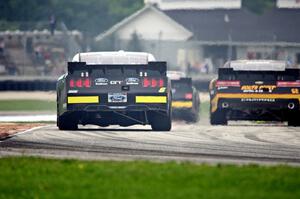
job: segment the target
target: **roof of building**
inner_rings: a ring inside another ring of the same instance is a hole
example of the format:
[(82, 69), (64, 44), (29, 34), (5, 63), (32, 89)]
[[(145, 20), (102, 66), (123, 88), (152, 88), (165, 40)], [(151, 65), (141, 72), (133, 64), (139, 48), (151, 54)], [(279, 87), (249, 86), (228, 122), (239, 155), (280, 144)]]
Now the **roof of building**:
[(204, 10), (211, 9), (240, 9), (242, 4), (240, 0), (146, 0), (145, 3), (150, 3), (155, 4), (162, 10), (168, 10), (185, 9), (189, 9), (187, 10), (194, 9)]
[(189, 30), (194, 33), (193, 39), (201, 41), (210, 41), (214, 42), (221, 41), (230, 41), (230, 37), (233, 42), (293, 42), (300, 43), (300, 9), (279, 9), (275, 8), (272, 10), (268, 10), (262, 15), (257, 15), (245, 9), (231, 10), (222, 10), (218, 9), (214, 10), (175, 10), (163, 11), (169, 16)]
[(300, 8), (300, 0), (277, 0), (276, 4), (278, 8), (285, 8), (296, 9)]
[[(95, 41), (100, 41), (105, 38), (120, 30), (125, 26), (126, 26), (132, 22), (132, 21), (141, 17), (143, 13), (150, 11), (151, 11), (157, 14), (168, 21), (168, 23), (173, 25), (176, 29), (184, 32), (187, 36), (187, 38), (189, 38), (194, 34), (188, 30), (178, 23), (171, 18), (160, 10), (150, 5), (146, 5), (141, 9), (124, 19), (119, 22), (106, 31), (102, 33), (95, 37)], [(147, 25), (149, 24), (144, 24)]]
[(129, 22), (141, 16), (142, 13), (150, 10), (161, 15), (165, 15), (168, 20), (173, 24), (177, 24), (178, 28), (190, 34), (190, 39), (201, 42), (205, 42), (209, 44), (219, 44), (219, 45), (231, 43), (236, 44), (263, 44), (267, 45), (275, 43), (278, 45), (300, 46), (300, 9), (294, 9), (276, 8), (266, 11), (264, 14), (260, 15), (253, 13), (245, 9), (217, 9), (207, 10), (189, 9), (166, 10), (162, 11), (155, 7), (147, 4), (145, 7), (137, 12), (121, 21), (105, 32), (96, 37), (96, 41), (99, 41), (108, 36), (118, 31), (123, 27), (129, 24)]

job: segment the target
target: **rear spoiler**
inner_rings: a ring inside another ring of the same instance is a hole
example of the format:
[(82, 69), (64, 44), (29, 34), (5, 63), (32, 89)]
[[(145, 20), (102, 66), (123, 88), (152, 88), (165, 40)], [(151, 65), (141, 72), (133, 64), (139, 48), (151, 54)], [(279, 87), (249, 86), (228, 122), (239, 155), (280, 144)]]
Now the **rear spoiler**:
[(167, 66), (167, 62), (162, 62), (156, 61), (154, 62), (147, 62), (149, 63), (145, 65), (125, 64), (121, 64), (115, 65), (117, 64), (112, 65), (102, 64), (104, 65), (98, 64), (100, 65), (87, 65), (86, 62), (68, 62), (68, 66), (67, 68), (69, 73), (71, 74), (76, 70), (87, 70), (90, 72), (95, 68), (103, 68), (105, 71), (105, 68), (112, 68), (116, 67), (121, 68), (132, 67), (136, 67), (138, 70), (149, 69), (155, 70), (160, 72), (161, 75), (166, 76)]
[(267, 70), (263, 70), (257, 71), (259, 70), (253, 71), (252, 70), (246, 71), (247, 70), (241, 71), (233, 70), (233, 68), (219, 68), (218, 73), (219, 77), (221, 75), (227, 74), (231, 74), (248, 73), (259, 72), (268, 74), (273, 73), (274, 75), (274, 73), (282, 75), (292, 75), (299, 74), (300, 77), (300, 69), (298, 68), (287, 68), (283, 71), (275, 71)]

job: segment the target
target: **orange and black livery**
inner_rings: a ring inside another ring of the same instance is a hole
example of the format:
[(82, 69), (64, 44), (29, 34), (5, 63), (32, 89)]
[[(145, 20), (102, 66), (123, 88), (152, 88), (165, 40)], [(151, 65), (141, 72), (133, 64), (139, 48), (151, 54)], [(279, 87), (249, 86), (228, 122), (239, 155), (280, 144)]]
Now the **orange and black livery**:
[(291, 67), (286, 63), (282, 61), (266, 60), (239, 60), (227, 62), (218, 72), (218, 77), (210, 82), (209, 93), (210, 91), (210, 121), (212, 125), (226, 125), (228, 120), (236, 120), (287, 121), (289, 126), (300, 126), (300, 105), (300, 69)]

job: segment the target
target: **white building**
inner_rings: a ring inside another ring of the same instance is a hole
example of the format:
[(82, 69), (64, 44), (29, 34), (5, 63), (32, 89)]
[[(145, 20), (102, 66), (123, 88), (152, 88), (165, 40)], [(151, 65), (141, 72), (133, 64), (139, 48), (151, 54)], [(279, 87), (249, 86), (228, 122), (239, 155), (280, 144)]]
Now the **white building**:
[[(241, 7), (241, 0), (166, 0), (147, 0), (145, 7), (115, 25), (105, 32), (98, 35), (95, 40), (98, 44), (99, 48), (105, 50), (109, 42), (113, 49), (134, 50), (143, 50), (154, 54), (157, 59), (166, 60), (171, 67), (182, 67), (183, 71), (187, 65), (191, 65), (197, 69), (201, 68), (204, 64), (211, 63), (216, 67), (223, 64), (227, 59), (244, 59), (248, 58), (265, 59), (271, 58), (275, 59), (288, 60), (300, 66), (300, 8), (300, 0), (278, 0), (277, 7), (267, 11), (262, 15), (257, 15)], [(137, 48), (132, 48), (132, 44), (138, 42)]]

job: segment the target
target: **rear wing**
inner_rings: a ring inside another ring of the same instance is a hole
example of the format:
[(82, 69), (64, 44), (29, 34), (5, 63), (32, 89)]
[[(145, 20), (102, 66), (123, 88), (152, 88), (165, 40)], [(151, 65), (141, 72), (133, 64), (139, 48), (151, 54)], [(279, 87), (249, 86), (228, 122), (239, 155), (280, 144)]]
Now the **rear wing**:
[(97, 70), (104, 74), (109, 74), (111, 70), (116, 70), (121, 73), (126, 74), (127, 71), (130, 71), (130, 73), (136, 73), (136, 75), (141, 76), (141, 74), (148, 76), (166, 76), (167, 66), (167, 62), (162, 62), (157, 61), (153, 62), (148, 62), (148, 64), (141, 64), (137, 65), (133, 64), (116, 64), (110, 65), (106, 64), (96, 65), (87, 65), (86, 62), (68, 62), (68, 73), (72, 75), (74, 72), (78, 71), (85, 71), (91, 73), (94, 71), (92, 70)]
[(285, 80), (292, 81), (299, 80), (300, 78), (300, 69), (292, 68), (286, 68), (286, 69), (282, 71), (262, 70), (242, 70), (244, 71), (238, 70), (233, 70), (233, 68), (219, 68), (218, 73), (218, 79), (221, 80), (241, 80), (246, 78), (247, 79), (252, 79), (260, 78), (274, 80)]

